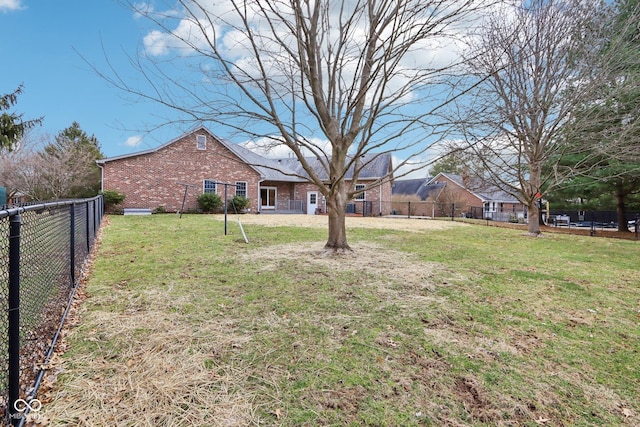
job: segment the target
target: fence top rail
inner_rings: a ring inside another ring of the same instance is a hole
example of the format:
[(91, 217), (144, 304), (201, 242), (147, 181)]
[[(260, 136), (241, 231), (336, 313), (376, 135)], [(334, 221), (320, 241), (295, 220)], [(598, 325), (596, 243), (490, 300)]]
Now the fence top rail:
[(35, 211), (57, 207), (61, 206), (77, 204), (89, 202), (93, 201), (102, 197), (103, 196), (97, 196), (92, 198), (57, 201), (46, 202), (37, 204), (32, 204), (24, 206), (14, 207), (13, 208), (0, 210), (0, 218), (11, 217), (26, 212), (31, 211)]

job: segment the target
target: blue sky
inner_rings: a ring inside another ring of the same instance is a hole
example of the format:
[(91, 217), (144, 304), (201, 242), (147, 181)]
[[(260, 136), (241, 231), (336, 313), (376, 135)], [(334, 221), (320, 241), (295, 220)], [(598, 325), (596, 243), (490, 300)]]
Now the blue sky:
[[(85, 132), (97, 138), (104, 154), (110, 157), (152, 148), (180, 136), (188, 128), (164, 127), (151, 133), (142, 132), (146, 127), (161, 122), (158, 116), (166, 117), (168, 113), (156, 104), (145, 102), (132, 102), (130, 94), (110, 86), (89, 64), (109, 75), (107, 60), (125, 82), (135, 82), (141, 77), (129, 62), (129, 57), (136, 57), (138, 51), (161, 52), (169, 46), (164, 34), (157, 35), (151, 42), (148, 36), (146, 46), (143, 41), (153, 28), (148, 20), (137, 18), (134, 13), (114, 0), (87, 1), (77, 0), (50, 1), (24, 0), (0, 0), (0, 57), (4, 63), (0, 76), (0, 94), (10, 93), (20, 84), (24, 84), (24, 93), (19, 97), (15, 111), (23, 113), (25, 120), (45, 116), (42, 126), (36, 129), (37, 135), (54, 135), (77, 121)], [(210, 129), (220, 137), (233, 139), (219, 129)], [(440, 46), (440, 57), (446, 57), (446, 49)]]
[(144, 20), (136, 19), (131, 11), (110, 0), (91, 1), (81, 0), (48, 1), (38, 0), (0, 0), (0, 57), (3, 64), (0, 73), (0, 93), (5, 94), (14, 91), (19, 84), (24, 84), (24, 91), (14, 109), (28, 119), (44, 116), (42, 126), (36, 129), (38, 135), (54, 135), (77, 121), (83, 130), (97, 138), (105, 155), (109, 157), (149, 148), (179, 136), (180, 131), (167, 129), (149, 135), (137, 146), (128, 145), (127, 141), (135, 141), (157, 106), (143, 103), (132, 104), (121, 90), (109, 86), (81, 57), (103, 70), (106, 66), (105, 55), (125, 78), (131, 70), (126, 54), (134, 54), (146, 32)]

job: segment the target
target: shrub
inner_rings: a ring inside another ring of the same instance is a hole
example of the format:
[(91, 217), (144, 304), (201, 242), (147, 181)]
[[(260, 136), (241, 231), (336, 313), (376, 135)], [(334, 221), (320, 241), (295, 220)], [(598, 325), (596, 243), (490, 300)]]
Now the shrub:
[(105, 208), (106, 211), (113, 211), (115, 206), (120, 204), (124, 201), (126, 196), (114, 190), (106, 190), (100, 193), (103, 195)]
[(233, 198), (228, 201), (228, 209), (236, 212), (240, 212), (247, 208), (248, 207), (250, 203), (250, 199), (246, 197), (239, 195), (235, 195)]
[(198, 196), (197, 201), (199, 206), (202, 211), (207, 212), (212, 212), (219, 208), (223, 205), (222, 200), (218, 194), (212, 193), (203, 193)]

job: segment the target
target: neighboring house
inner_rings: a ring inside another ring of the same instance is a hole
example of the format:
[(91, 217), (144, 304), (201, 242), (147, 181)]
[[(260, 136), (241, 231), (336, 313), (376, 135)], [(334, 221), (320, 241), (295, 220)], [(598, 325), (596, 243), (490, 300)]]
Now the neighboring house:
[[(406, 206), (410, 207), (411, 215), (441, 216), (462, 215), (473, 218), (491, 219), (501, 221), (510, 221), (524, 219), (526, 215), (526, 208), (514, 197), (499, 189), (482, 185), (464, 176), (446, 173), (440, 173), (433, 178), (421, 179), (399, 180), (394, 183), (393, 191), (394, 199), (394, 210), (401, 214), (405, 214)], [(400, 196), (416, 196), (411, 205)]]
[[(197, 210), (197, 196), (202, 193), (218, 193), (224, 200), (226, 183), (227, 199), (237, 194), (250, 198), (250, 212), (275, 213), (290, 213), (295, 212), (312, 214), (324, 212), (326, 208), (321, 194), (316, 186), (305, 179), (306, 174), (297, 159), (268, 159), (236, 144), (217, 138), (206, 127), (200, 127), (154, 149), (103, 159), (96, 161), (102, 170), (102, 190), (116, 190), (126, 196), (121, 208), (160, 209), (170, 212)], [(357, 196), (350, 207), (355, 213), (364, 206), (368, 214), (379, 215), (386, 214), (391, 208), (385, 209), (383, 201), (391, 199), (391, 183), (386, 181)], [(356, 189), (376, 182), (390, 173), (392, 169), (390, 154), (377, 156), (369, 155), (370, 164), (363, 169), (356, 184)], [(321, 170), (319, 162), (316, 169)], [(353, 177), (352, 172), (346, 179)]]
[(445, 184), (439, 183), (430, 183), (430, 177), (423, 179), (410, 179), (398, 180), (394, 182), (392, 190), (392, 213), (395, 215), (421, 216), (432, 217), (438, 216), (439, 210), (436, 209), (438, 197), (445, 187)]
[(519, 202), (515, 197), (496, 187), (480, 183), (465, 176), (445, 173), (440, 173), (430, 180), (430, 184), (438, 183), (446, 185), (438, 198), (444, 212), (450, 211), (449, 206), (456, 205), (455, 210), (459, 211), (467, 217), (489, 219), (500, 221), (518, 221), (526, 217), (526, 207)]

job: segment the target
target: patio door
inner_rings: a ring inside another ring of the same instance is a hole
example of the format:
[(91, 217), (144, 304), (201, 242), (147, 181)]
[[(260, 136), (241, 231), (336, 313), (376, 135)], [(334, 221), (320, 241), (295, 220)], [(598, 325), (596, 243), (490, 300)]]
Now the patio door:
[(260, 198), (261, 210), (275, 210), (276, 204), (276, 199), (277, 191), (276, 187), (262, 187), (260, 190)]
[(311, 191), (307, 192), (307, 213), (308, 215), (312, 215), (316, 214), (316, 211), (318, 207), (318, 192), (316, 191)]

